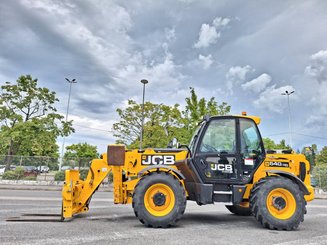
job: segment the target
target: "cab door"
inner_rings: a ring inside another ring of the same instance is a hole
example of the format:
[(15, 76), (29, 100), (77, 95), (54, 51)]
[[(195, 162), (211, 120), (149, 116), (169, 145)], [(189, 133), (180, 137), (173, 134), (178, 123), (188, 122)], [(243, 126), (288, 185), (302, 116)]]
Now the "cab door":
[(204, 183), (238, 183), (242, 182), (242, 172), (240, 167), (241, 157), (238, 149), (240, 149), (238, 131), (238, 120), (234, 117), (220, 117), (218, 118), (212, 118), (207, 124), (203, 130), (196, 147), (194, 158), (194, 163), (197, 170)]

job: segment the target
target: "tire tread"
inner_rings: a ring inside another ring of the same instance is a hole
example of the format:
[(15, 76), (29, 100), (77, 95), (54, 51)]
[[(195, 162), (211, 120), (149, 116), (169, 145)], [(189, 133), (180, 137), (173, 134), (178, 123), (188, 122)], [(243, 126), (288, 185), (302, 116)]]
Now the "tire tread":
[[(176, 177), (171, 174), (167, 172), (151, 172), (140, 179), (136, 185), (134, 190), (133, 197), (132, 206), (134, 210), (135, 216), (139, 219), (141, 223), (148, 227), (159, 228), (165, 228), (173, 226), (181, 219), (185, 211), (186, 207), (186, 193), (184, 188), (181, 183)], [(145, 214), (144, 205), (140, 205), (144, 202), (141, 200), (145, 197), (142, 194), (151, 180), (160, 176), (165, 178), (171, 183), (178, 184), (179, 191), (181, 191), (183, 200), (182, 202), (178, 203), (178, 197), (175, 196), (176, 204), (180, 206), (176, 209), (178, 210), (177, 215), (170, 220), (166, 221), (151, 222)]]
[[(304, 221), (304, 214), (306, 214), (306, 202), (303, 194), (300, 190), (297, 184), (291, 180), (284, 177), (278, 176), (268, 176), (261, 179), (256, 183), (254, 185), (251, 191), (250, 196), (250, 207), (252, 214), (259, 223), (261, 223), (263, 227), (273, 230), (292, 230), (297, 229), (300, 223)], [(292, 216), (288, 221), (272, 222), (270, 217), (269, 219), (269, 215), (271, 215), (260, 206), (263, 206), (258, 203), (258, 199), (261, 198), (263, 188), (268, 188), (277, 184), (278, 183), (282, 183), (287, 184), (296, 190), (295, 193), (299, 193), (297, 197), (295, 196), (297, 203), (297, 207), (300, 207), (301, 209), (295, 217)]]

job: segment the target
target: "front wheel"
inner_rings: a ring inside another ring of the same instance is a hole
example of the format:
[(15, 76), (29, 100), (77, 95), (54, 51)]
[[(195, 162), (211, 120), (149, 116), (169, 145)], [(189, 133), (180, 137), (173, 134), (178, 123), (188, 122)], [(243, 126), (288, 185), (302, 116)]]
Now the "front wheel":
[(133, 206), (136, 217), (145, 225), (149, 227), (164, 228), (177, 224), (176, 223), (182, 216), (186, 207), (186, 196), (184, 188), (179, 180), (169, 173), (163, 172), (154, 172), (143, 177), (136, 186), (133, 196)]
[(306, 203), (303, 194), (298, 185), (291, 180), (283, 177), (267, 177), (262, 179), (253, 187), (250, 198), (250, 207), (253, 214), (258, 221), (265, 227), (270, 229), (285, 230), (292, 230), (297, 228), (304, 219), (304, 215), (306, 212)]

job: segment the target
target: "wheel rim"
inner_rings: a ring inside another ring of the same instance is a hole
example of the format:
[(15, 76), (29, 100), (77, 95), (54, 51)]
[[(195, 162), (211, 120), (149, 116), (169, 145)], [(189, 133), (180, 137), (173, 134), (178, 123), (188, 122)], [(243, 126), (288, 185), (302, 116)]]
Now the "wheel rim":
[(173, 210), (175, 203), (175, 196), (173, 190), (167, 185), (160, 183), (153, 185), (149, 187), (145, 193), (144, 198), (144, 203), (145, 207), (150, 214), (154, 216), (164, 216), (168, 214)]
[(296, 201), (292, 193), (286, 189), (282, 188), (279, 188), (272, 190), (269, 194), (266, 200), (266, 205), (268, 209), (268, 210), (272, 216), (278, 219), (283, 219), (281, 220), (289, 219), (295, 213), (296, 209)]

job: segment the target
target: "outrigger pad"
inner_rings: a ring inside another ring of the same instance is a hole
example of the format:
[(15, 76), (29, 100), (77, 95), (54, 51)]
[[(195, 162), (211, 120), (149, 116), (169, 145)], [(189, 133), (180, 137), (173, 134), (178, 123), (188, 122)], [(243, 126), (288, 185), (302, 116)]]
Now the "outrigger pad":
[(107, 157), (108, 165), (117, 166), (123, 166), (125, 161), (125, 146), (123, 145), (108, 145), (107, 153)]

